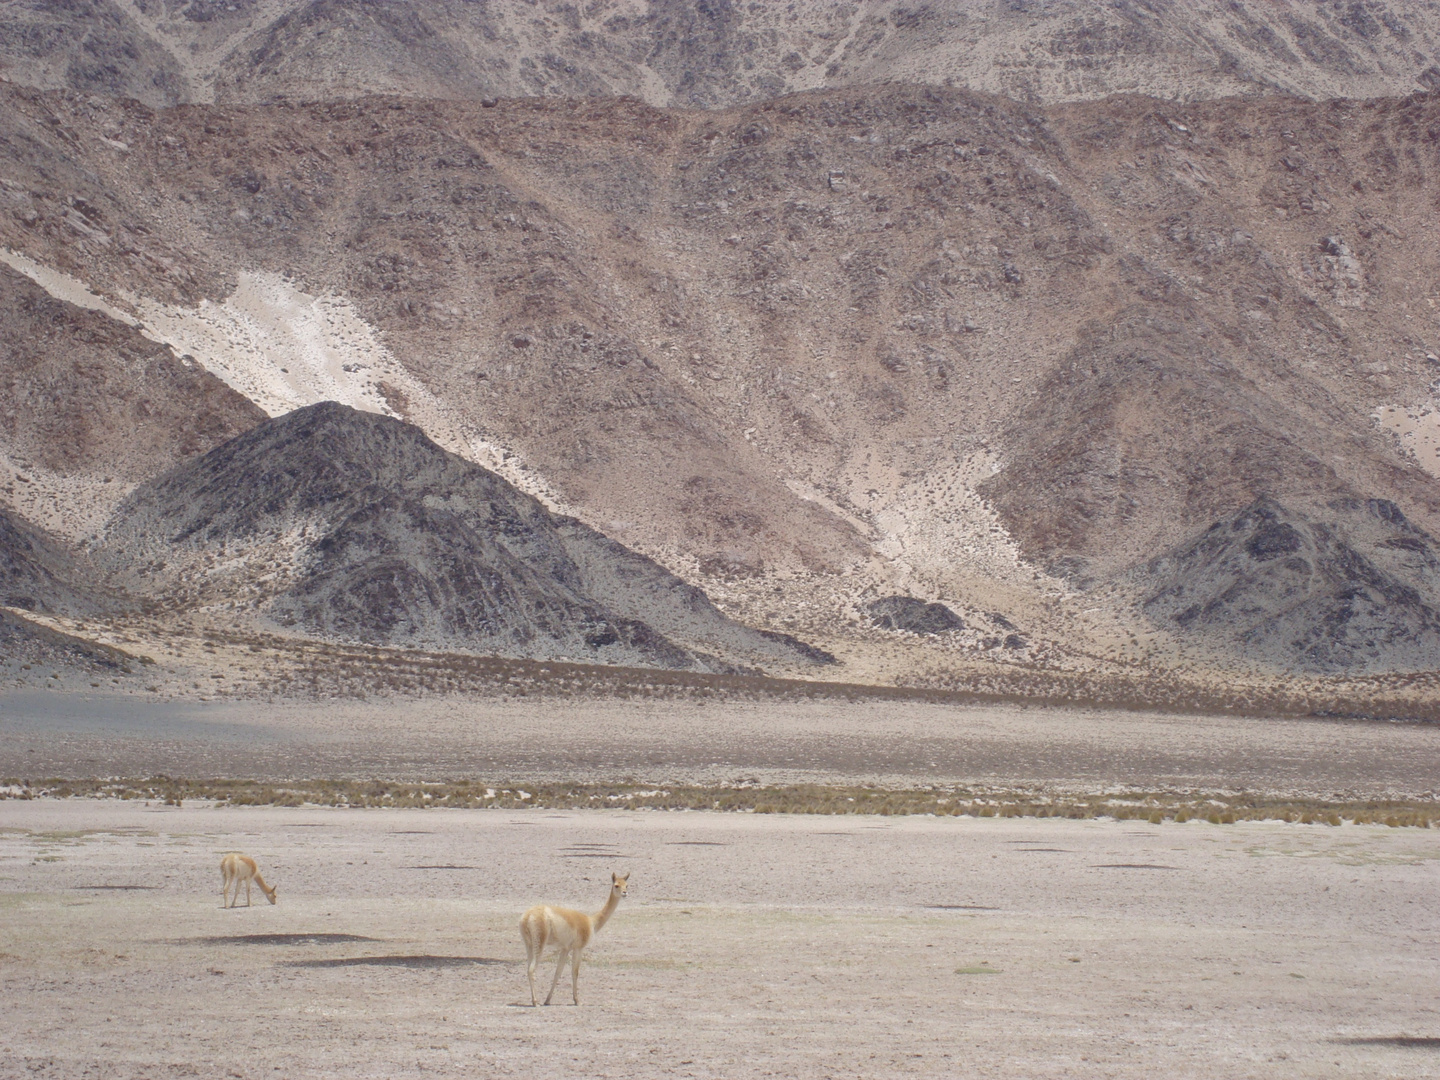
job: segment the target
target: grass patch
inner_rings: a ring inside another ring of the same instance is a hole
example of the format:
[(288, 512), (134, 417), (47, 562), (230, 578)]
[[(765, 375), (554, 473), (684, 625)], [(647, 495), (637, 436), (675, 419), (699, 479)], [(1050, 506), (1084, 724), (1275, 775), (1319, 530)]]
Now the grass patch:
[[(161, 776), (130, 780), (104, 779), (0, 780), (0, 799), (71, 798), (137, 799), (175, 805), (191, 799), (231, 806), (320, 806), (358, 808), (381, 807), (534, 810), (596, 809), (835, 815), (918, 815), (987, 818), (1046, 818), (1130, 820), (1164, 827), (1196, 820), (1222, 826), (1244, 821), (1294, 822), (1335, 827), (1344, 824), (1428, 828), (1440, 818), (1440, 801), (1336, 801), (1277, 799), (1231, 794), (1155, 792), (1051, 798), (1032, 792), (980, 792), (958, 787), (892, 788), (833, 785), (764, 786), (745, 783), (719, 786), (550, 783), (506, 784), (476, 780), (453, 780), (419, 783), (386, 781), (298, 780), (274, 783), (242, 779), (197, 780)], [(47, 834), (52, 841), (63, 834)]]
[(978, 965), (962, 967), (956, 969), (955, 973), (961, 975), (992, 975), (1002, 973), (1000, 969), (994, 968), (984, 963)]

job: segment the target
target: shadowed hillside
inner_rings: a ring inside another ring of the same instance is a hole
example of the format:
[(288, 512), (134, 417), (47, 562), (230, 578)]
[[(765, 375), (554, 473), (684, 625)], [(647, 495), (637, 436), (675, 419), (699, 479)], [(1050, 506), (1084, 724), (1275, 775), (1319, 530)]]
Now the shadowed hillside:
[(1440, 664), (1440, 550), (1431, 536), (1411, 525), (1394, 505), (1382, 500), (1338, 501), (1323, 508), (1323, 522), (1265, 498), (1230, 520), (1218, 522), (1192, 543), (1151, 563), (1141, 578), (1152, 591), (1143, 608), (1154, 618), (1219, 649), (1230, 651), (1273, 668), (1322, 672), (1431, 671)]

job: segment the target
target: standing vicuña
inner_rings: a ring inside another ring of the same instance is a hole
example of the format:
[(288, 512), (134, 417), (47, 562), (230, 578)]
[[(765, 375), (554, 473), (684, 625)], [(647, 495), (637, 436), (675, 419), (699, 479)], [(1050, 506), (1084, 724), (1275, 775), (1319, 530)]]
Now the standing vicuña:
[[(230, 853), (223, 856), (221, 861), (222, 879), (222, 906), (227, 907), (238, 905), (238, 895), (241, 882), (245, 884), (248, 908), (251, 899), (250, 886), (252, 879), (273, 906), (276, 902), (276, 887), (267, 886), (260, 874), (256, 863), (252, 858), (236, 853)], [(230, 896), (233, 887), (233, 898)]]
[(578, 981), (582, 952), (611, 916), (627, 891), (629, 875), (619, 876), (612, 873), (612, 884), (609, 897), (603, 909), (593, 916), (575, 910), (538, 904), (524, 913), (520, 926), (527, 954), (527, 970), (533, 1006), (537, 1005), (535, 990), (535, 970), (544, 949), (549, 945), (557, 945), (559, 952), (556, 969), (545, 1004), (549, 1005), (567, 958), (571, 961), (574, 1004), (579, 1005)]

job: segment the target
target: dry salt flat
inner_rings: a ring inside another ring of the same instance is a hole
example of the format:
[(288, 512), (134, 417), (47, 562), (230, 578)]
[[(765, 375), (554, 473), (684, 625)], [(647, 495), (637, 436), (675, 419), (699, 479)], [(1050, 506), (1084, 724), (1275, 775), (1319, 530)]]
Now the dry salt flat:
[[(1440, 1075), (1439, 831), (1377, 827), (1041, 820), (829, 817), (676, 813), (168, 807), (89, 800), (0, 801), (0, 1076), (683, 1076), (1264, 1077), (1423, 1077)], [(517, 922), (521, 911), (536, 900), (599, 909), (612, 871), (631, 872), (630, 895), (594, 942), (581, 976), (582, 1006), (529, 1007)], [(221, 910), (219, 855), (233, 848), (255, 855), (280, 902)]]

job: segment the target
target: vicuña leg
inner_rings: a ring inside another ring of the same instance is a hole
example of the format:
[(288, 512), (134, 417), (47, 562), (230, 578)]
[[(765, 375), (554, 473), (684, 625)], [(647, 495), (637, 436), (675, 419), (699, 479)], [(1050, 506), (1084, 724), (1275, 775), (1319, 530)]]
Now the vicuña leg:
[(526, 950), (527, 976), (531, 993), (532, 1007), (539, 1005), (535, 985), (535, 974), (537, 966), (542, 958), (547, 936), (544, 917), (533, 910), (527, 912), (521, 921), (521, 931)]
[(572, 955), (572, 992), (574, 1004), (578, 1006), (580, 1003), (579, 999), (578, 986), (579, 976), (582, 957), (582, 950), (576, 949)]
[(526, 944), (527, 952), (527, 975), (531, 994), (532, 1006), (539, 1006), (535, 987), (535, 972), (540, 956), (540, 951), (527, 936)]
[(561, 946), (559, 952), (559, 956), (549, 992), (545, 1000), (547, 1006), (551, 1004), (554, 992), (558, 984), (558, 980), (563, 970), (567, 960), (570, 959), (570, 951)]

